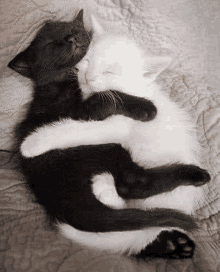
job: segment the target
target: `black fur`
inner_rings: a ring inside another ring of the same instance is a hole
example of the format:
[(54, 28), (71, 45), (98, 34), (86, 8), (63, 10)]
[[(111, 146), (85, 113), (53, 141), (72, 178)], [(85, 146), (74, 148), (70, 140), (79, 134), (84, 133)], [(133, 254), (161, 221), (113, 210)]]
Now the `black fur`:
[(109, 90), (108, 93), (111, 93), (110, 97), (106, 96), (106, 92), (101, 93), (96, 93), (89, 97), (82, 105), (78, 111), (78, 115), (79, 113), (81, 119), (86, 120), (95, 120), (99, 121), (103, 120), (112, 115), (123, 115), (131, 118), (137, 120), (144, 122), (154, 119), (157, 113), (157, 110), (154, 104), (150, 101), (146, 99), (130, 95), (117, 91)]
[[(145, 211), (135, 209), (115, 210), (108, 208), (96, 199), (92, 193), (91, 178), (94, 174), (109, 172), (114, 176), (118, 193), (125, 198), (142, 198), (170, 190), (184, 183), (187, 176), (187, 183), (198, 181), (194, 177), (190, 176), (189, 169), (183, 170), (189, 166), (175, 165), (153, 169), (144, 170), (132, 161), (129, 153), (119, 145), (115, 144), (90, 146), (51, 151), (31, 159), (24, 158), (20, 153), (20, 169), (27, 179), (29, 187), (39, 202), (53, 219), (68, 223), (78, 229), (93, 232), (121, 231), (142, 229), (148, 227), (158, 226), (162, 227), (177, 227), (187, 230), (195, 229), (197, 225), (193, 218), (178, 211), (167, 209), (156, 209)], [(39, 32), (34, 40), (28, 48), (17, 56), (9, 63), (9, 67), (21, 74), (32, 79), (35, 85), (33, 99), (25, 118), (18, 126), (16, 130), (17, 148), (19, 148), (24, 138), (40, 126), (68, 117), (76, 120), (83, 119), (103, 120), (110, 115), (120, 113), (141, 121), (148, 121), (154, 118), (156, 114), (156, 109), (152, 102), (117, 92), (123, 102), (115, 105), (100, 103), (100, 97), (94, 95), (86, 101), (82, 101), (81, 93), (77, 82), (75, 64), (84, 56), (89, 45), (91, 35), (84, 30), (81, 11), (75, 20), (69, 23), (61, 22), (47, 22)], [(201, 179), (204, 183), (208, 181), (208, 175), (205, 171)], [(191, 170), (201, 172), (198, 168), (189, 165)], [(103, 112), (101, 104), (106, 108)]]
[(138, 255), (134, 257), (138, 257), (142, 259), (151, 256), (159, 258), (168, 258), (177, 259), (188, 258), (192, 258), (195, 248), (195, 243), (185, 234), (178, 231), (174, 231), (168, 232), (169, 231), (164, 231), (160, 233), (160, 234), (154, 242), (141, 251), (139, 255)]
[(54, 219), (58, 219), (61, 222), (65, 222), (80, 230), (92, 232), (101, 232), (118, 231), (135, 230), (153, 226), (174, 226), (189, 230), (195, 228), (195, 223), (191, 217), (182, 213), (168, 209), (153, 209), (145, 212), (137, 209), (115, 210), (108, 208), (96, 199), (92, 192), (91, 183), (91, 175), (99, 174), (105, 172), (110, 172), (116, 179), (118, 174), (118, 165), (123, 163), (126, 167), (127, 161), (123, 158), (125, 150), (117, 145), (113, 144), (111, 145), (85, 146), (77, 148), (70, 148), (63, 150), (55, 150), (31, 159), (26, 159), (22, 161), (22, 168), (24, 173), (31, 185), (32, 190), (37, 198), (39, 203), (44, 206), (49, 213)]

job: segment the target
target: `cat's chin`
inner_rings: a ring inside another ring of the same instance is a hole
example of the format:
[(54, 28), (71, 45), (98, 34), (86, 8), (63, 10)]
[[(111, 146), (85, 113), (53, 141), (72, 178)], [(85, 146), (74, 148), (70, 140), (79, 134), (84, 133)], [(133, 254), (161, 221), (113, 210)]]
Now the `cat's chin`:
[(84, 100), (85, 100), (87, 99), (95, 93), (94, 91), (89, 88), (88, 84), (83, 82), (84, 83), (80, 82), (80, 87), (83, 101)]
[(82, 91), (82, 96), (84, 101), (85, 100), (92, 96), (93, 94), (102, 92), (106, 91), (106, 88), (103, 88), (100, 86), (84, 83), (80, 83), (80, 87)]
[(84, 93), (83, 91), (82, 96), (83, 100), (85, 100), (92, 96), (93, 93)]

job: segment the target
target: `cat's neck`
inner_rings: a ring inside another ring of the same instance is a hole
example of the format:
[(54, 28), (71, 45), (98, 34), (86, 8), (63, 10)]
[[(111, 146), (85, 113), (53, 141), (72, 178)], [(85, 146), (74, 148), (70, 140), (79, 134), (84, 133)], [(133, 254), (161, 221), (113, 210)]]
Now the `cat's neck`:
[(78, 82), (75, 80), (71, 81), (55, 82), (51, 82), (47, 84), (42, 85), (34, 84), (34, 98), (39, 97), (47, 99), (57, 99), (62, 96), (65, 95), (69, 94), (70, 96), (78, 92), (80, 93), (79, 88)]
[(77, 110), (82, 100), (81, 95), (80, 89), (79, 88), (78, 83), (75, 79), (74, 81), (54, 82), (44, 85), (35, 85), (34, 90), (34, 96), (33, 100), (31, 104), (29, 113), (34, 113), (36, 117), (40, 120), (48, 122), (59, 120), (59, 118), (66, 118), (70, 117), (75, 119), (77, 116)]

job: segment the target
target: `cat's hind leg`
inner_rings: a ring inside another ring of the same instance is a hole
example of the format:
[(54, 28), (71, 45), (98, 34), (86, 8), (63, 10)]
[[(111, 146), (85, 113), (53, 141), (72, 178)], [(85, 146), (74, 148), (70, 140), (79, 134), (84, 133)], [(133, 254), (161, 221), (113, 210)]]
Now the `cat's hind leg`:
[(123, 171), (120, 171), (120, 174), (116, 180), (116, 186), (117, 192), (122, 198), (127, 199), (142, 199), (150, 197), (159, 194), (171, 191), (175, 189), (180, 186), (189, 186), (191, 185), (197, 187), (205, 184), (210, 181), (210, 177), (209, 173), (205, 170), (199, 167), (194, 165), (180, 164), (175, 164), (162, 166), (148, 169), (144, 169), (136, 164), (130, 161), (130, 164), (124, 167)]
[(195, 247), (195, 243), (185, 234), (181, 232), (174, 230), (170, 232), (168, 231), (164, 231), (160, 233), (155, 241), (149, 245), (136, 256), (138, 258), (145, 258), (149, 256), (156, 257), (166, 258), (179, 259), (188, 258), (192, 258), (194, 253)]

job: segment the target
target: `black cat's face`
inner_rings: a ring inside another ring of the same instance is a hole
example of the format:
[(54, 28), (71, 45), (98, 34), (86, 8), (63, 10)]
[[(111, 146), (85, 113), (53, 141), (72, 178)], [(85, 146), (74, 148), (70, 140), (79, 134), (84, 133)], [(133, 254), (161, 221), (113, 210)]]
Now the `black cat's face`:
[(48, 21), (44, 26), (37, 34), (30, 46), (24, 51), (19, 54), (9, 63), (9, 67), (23, 75), (34, 80), (37, 85), (44, 85), (53, 82), (61, 82), (74, 76), (75, 71), (74, 67), (83, 57), (85, 55), (90, 43), (91, 35), (85, 30), (83, 22), (83, 10), (81, 10), (75, 19), (71, 22)]

